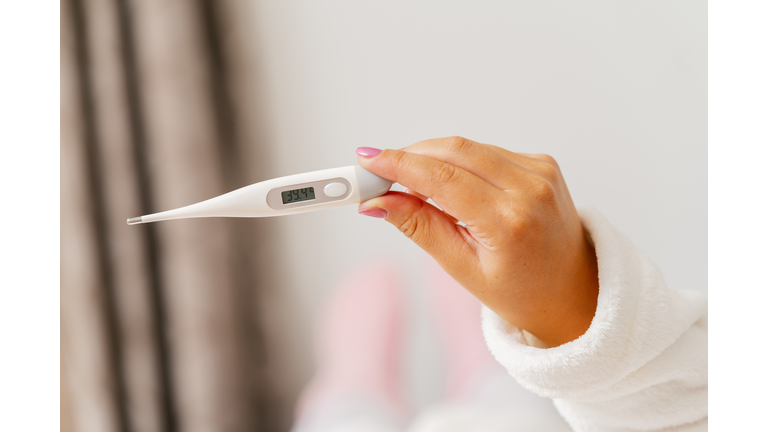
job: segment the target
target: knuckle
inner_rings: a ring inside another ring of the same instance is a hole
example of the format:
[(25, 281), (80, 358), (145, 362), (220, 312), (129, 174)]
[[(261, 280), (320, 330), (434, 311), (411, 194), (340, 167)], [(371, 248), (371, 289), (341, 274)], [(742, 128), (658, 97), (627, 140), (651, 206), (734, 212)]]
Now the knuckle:
[(446, 145), (447, 150), (456, 153), (462, 153), (470, 150), (475, 143), (467, 139), (460, 136), (453, 136), (448, 138)]
[(506, 225), (506, 232), (509, 234), (504, 239), (514, 242), (518, 242), (524, 239), (526, 235), (532, 231), (532, 224), (530, 219), (524, 215), (518, 215), (518, 217), (509, 219)]
[(559, 182), (560, 173), (560, 169), (558, 164), (552, 156), (544, 154), (540, 154), (535, 157), (543, 162), (538, 168), (539, 173), (546, 179), (551, 182), (555, 183)]
[(545, 164), (540, 170), (541, 175), (550, 182), (557, 182), (559, 175), (559, 170), (554, 166), (549, 164)]
[(394, 166), (399, 168), (403, 168), (406, 163), (405, 156), (406, 156), (406, 152), (402, 151), (393, 151), (391, 156), (391, 160)]
[(412, 239), (415, 234), (418, 230), (420, 225), (418, 218), (411, 216), (400, 223), (398, 226), (399, 231), (404, 234), (407, 238)]
[(460, 172), (454, 166), (449, 164), (441, 163), (431, 172), (432, 179), (434, 183), (441, 184), (445, 184), (450, 183), (456, 180), (460, 176)]
[(418, 245), (423, 248), (430, 247), (433, 237), (430, 224), (430, 218), (422, 211), (427, 204), (421, 201), (420, 207), (399, 221), (393, 223), (399, 231), (405, 235), (409, 239)]
[(419, 245), (423, 244), (426, 237), (427, 223), (419, 217), (413, 214), (412, 216), (407, 218), (401, 223), (398, 226), (399, 231), (405, 235), (405, 237)]
[(556, 200), (556, 192), (554, 184), (548, 179), (544, 177), (537, 177), (533, 183), (532, 190), (534, 197), (539, 201), (552, 203)]
[(539, 154), (535, 155), (536, 158), (545, 162), (552, 165), (556, 166), (557, 164), (556, 160), (551, 155), (545, 154)]

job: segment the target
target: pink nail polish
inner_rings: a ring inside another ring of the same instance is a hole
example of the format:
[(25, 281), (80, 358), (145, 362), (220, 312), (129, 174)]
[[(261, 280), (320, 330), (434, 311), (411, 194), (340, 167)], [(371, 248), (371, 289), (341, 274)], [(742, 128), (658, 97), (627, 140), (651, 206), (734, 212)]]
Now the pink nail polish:
[(360, 156), (368, 158), (376, 156), (381, 153), (381, 151), (383, 150), (374, 148), (368, 147), (358, 147), (356, 150), (356, 154)]
[(360, 214), (376, 218), (385, 218), (388, 216), (388, 212), (386, 210), (379, 208), (371, 208), (365, 210), (359, 211)]

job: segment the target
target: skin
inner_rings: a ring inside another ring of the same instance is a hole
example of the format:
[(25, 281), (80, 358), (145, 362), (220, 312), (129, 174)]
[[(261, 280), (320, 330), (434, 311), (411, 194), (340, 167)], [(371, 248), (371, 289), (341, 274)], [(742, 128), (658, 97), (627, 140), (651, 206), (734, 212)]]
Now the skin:
[[(399, 183), (408, 188), (408, 192), (391, 192), (360, 204), (359, 212), (371, 214), (371, 209), (382, 209), (387, 213), (385, 219), (433, 257), (448, 274), (499, 316), (536, 337), (551, 348), (579, 338), (588, 328), (596, 310), (598, 290), (597, 264), (595, 252), (588, 240), (557, 163), (551, 156), (514, 153), (498, 147), (479, 143), (460, 137), (451, 137), (423, 141), (399, 150), (385, 150), (373, 157), (357, 157), (361, 166), (382, 177)], [(430, 197), (440, 208), (425, 202)]]

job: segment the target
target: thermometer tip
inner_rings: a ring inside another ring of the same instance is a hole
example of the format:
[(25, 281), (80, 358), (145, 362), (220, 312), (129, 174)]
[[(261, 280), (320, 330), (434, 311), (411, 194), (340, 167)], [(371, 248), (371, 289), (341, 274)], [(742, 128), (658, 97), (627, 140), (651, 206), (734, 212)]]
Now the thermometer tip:
[(143, 223), (142, 218), (143, 217), (135, 217), (127, 219), (127, 224), (130, 225), (134, 225)]

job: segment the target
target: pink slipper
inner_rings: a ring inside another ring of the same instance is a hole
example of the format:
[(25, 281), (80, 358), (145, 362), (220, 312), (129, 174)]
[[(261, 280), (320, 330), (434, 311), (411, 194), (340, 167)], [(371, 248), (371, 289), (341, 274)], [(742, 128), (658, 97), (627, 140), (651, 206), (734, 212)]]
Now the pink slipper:
[(433, 260), (429, 259), (427, 266), (429, 279), (428, 290), (444, 360), (445, 379), (444, 396), (447, 400), (461, 400), (470, 398), (485, 377), (499, 367), (486, 345), (481, 328), (481, 302), (455, 281)]
[(298, 418), (320, 409), (329, 410), (336, 400), (341, 404), (347, 404), (352, 401), (378, 405), (377, 411), (387, 413), (397, 422), (403, 421), (408, 411), (401, 385), (401, 353), (405, 312), (403, 294), (393, 265), (375, 263), (359, 268), (344, 279), (327, 304), (317, 328), (315, 349), (317, 365), (317, 373), (300, 397), (296, 412)]

